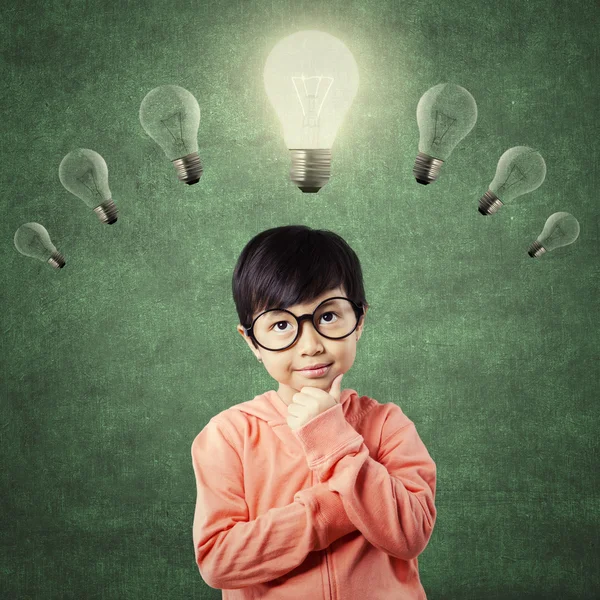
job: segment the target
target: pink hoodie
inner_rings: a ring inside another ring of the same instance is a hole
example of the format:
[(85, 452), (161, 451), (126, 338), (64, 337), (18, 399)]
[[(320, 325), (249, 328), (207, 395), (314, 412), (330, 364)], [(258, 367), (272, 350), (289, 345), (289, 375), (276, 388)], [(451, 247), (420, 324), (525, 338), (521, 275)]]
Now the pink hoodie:
[(274, 390), (229, 408), (212, 418), (192, 442), (191, 453), (197, 489), (197, 499), (193, 525), (193, 540), (197, 565), (204, 581), (213, 588), (221, 588), (223, 600), (427, 600), (418, 572), (418, 556), (428, 544), (436, 518), (435, 504), (436, 466), (411, 421), (395, 403), (383, 404), (345, 388), (338, 403), (293, 432), (287, 424), (287, 406)]

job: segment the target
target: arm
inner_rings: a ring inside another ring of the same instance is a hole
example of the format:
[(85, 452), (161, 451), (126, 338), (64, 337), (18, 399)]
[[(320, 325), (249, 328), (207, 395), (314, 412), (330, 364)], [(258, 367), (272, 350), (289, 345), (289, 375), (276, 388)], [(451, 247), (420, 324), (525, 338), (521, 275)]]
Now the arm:
[(338, 404), (322, 413), (295, 431), (304, 449), (309, 467), (318, 475), (319, 481), (328, 483), (329, 489), (340, 494), (347, 515), (370, 543), (390, 555), (407, 560), (417, 557), (425, 548), (430, 538), (436, 518), (435, 500), (436, 466), (419, 437), (413, 422), (407, 419), (398, 406), (392, 404), (382, 430), (382, 440), (376, 460), (371, 458), (363, 437), (345, 420), (342, 406)]
[(235, 589), (273, 580), (291, 571), (303, 562), (309, 552), (323, 549), (335, 540), (357, 529), (346, 515), (339, 495), (329, 490), (327, 484), (321, 483), (297, 493), (292, 503), (282, 507), (273, 508), (251, 521), (245, 500), (242, 465), (239, 455), (224, 433), (224, 425), (211, 420), (193, 442), (191, 451), (197, 491), (197, 497), (193, 525), (193, 540), (197, 565), (205, 582), (213, 588)]

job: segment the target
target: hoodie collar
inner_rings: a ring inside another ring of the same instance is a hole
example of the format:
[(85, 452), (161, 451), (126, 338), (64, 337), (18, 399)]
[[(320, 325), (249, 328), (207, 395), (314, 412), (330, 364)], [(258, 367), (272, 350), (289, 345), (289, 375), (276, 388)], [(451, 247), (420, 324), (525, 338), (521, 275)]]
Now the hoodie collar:
[[(287, 406), (275, 390), (270, 390), (262, 394), (256, 396), (252, 400), (235, 405), (231, 408), (256, 417), (266, 422), (271, 426), (281, 425), (287, 423)], [(352, 396), (358, 396), (357, 392), (352, 389), (344, 389), (341, 391), (340, 402), (343, 408), (344, 415), (346, 415), (351, 404), (349, 401)]]

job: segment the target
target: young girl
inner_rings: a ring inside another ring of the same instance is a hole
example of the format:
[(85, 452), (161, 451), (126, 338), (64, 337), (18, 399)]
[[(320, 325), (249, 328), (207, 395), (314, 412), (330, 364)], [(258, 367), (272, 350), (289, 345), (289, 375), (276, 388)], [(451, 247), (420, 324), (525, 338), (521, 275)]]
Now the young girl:
[(213, 588), (221, 588), (223, 599), (303, 600), (427, 600), (418, 572), (418, 557), (428, 544), (436, 518), (435, 504), (436, 466), (411, 421), (395, 403), (381, 403), (352, 389), (341, 389), (341, 378), (352, 366), (368, 309), (359, 259), (345, 241), (333, 232), (300, 226), (285, 226), (267, 230), (254, 237), (241, 252), (233, 276), (233, 295), (240, 321), (237, 329), (279, 387), (231, 407), (214, 416), (194, 440), (191, 449), (197, 492), (193, 537), (197, 565), (204, 581)]

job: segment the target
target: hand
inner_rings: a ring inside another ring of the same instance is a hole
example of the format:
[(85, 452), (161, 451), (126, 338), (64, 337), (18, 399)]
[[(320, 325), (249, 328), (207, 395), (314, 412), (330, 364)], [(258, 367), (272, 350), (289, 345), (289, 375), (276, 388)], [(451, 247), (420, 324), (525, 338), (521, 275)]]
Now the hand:
[(318, 388), (305, 386), (297, 393), (293, 395), (292, 401), (287, 408), (288, 413), (287, 420), (289, 427), (293, 430), (298, 429), (323, 412), (339, 403), (341, 394), (341, 380), (344, 374), (342, 373), (334, 379), (330, 388), (329, 393)]

